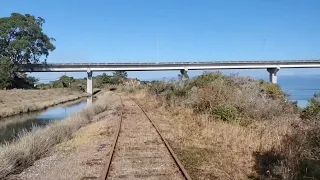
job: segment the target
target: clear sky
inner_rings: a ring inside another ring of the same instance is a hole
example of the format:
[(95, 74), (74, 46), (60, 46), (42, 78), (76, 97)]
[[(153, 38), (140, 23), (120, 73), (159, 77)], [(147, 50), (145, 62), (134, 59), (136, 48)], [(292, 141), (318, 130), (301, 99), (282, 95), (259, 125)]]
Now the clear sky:
[[(49, 57), (49, 62), (149, 62), (172, 61), (203, 61), (226, 60), (283, 60), (306, 59), (320, 59), (320, 10), (320, 0), (157, 0), (97, 0), (93, 1), (65, 0), (46, 1), (42, 0), (2, 0), (0, 16), (9, 16), (12, 12), (25, 13), (43, 17), (46, 21), (44, 28), (45, 33), (56, 39), (55, 44), (57, 48)], [(178, 72), (163, 73), (165, 72), (149, 73), (141, 72), (129, 74), (141, 78), (157, 78), (165, 76), (175, 76)], [(300, 70), (292, 70), (283, 72), (289, 73), (302, 72), (310, 73), (310, 71)], [(39, 75), (41, 79), (45, 79), (49, 74)], [(260, 73), (267, 75), (265, 71), (256, 71)], [(51, 79), (58, 76), (49, 75)], [(312, 70), (313, 74), (318, 71)]]

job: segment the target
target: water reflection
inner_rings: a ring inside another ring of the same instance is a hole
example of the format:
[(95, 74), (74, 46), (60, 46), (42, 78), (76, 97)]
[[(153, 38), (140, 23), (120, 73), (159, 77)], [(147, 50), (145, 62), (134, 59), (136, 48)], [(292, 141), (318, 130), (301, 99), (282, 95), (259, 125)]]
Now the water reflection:
[[(80, 100), (60, 105), (53, 107), (41, 112), (36, 112), (25, 114), (20, 115), (7, 118), (0, 119), (0, 143), (12, 141), (20, 133), (24, 130), (31, 130), (33, 126), (44, 126), (52, 122), (57, 120), (61, 120), (67, 117), (71, 114), (78, 111), (87, 106), (87, 102), (84, 98)], [(92, 104), (92, 97), (91, 100), (90, 104)]]
[(90, 105), (92, 105), (93, 101), (93, 96), (91, 96), (87, 98), (87, 103), (88, 107)]

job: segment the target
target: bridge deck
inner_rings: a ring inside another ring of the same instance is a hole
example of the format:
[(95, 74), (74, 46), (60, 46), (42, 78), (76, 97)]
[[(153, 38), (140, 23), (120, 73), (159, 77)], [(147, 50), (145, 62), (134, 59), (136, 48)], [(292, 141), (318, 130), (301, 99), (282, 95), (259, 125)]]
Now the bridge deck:
[(81, 72), (90, 70), (91, 71), (115, 71), (119, 70), (130, 71), (153, 71), (176, 70), (186, 69), (191, 70), (199, 70), (222, 69), (255, 69), (278, 68), (320, 68), (320, 60), (282, 60), (280, 61), (221, 61), (199, 62), (156, 62), (148, 63), (150, 62), (142, 63), (68, 63), (34, 64), (29, 64), (21, 66), (21, 71), (24, 72)]

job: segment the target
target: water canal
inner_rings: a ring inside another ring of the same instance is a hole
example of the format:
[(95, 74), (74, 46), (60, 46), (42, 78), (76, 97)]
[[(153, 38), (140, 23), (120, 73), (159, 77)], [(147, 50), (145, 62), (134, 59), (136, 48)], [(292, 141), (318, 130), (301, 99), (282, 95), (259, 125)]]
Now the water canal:
[(92, 104), (92, 99), (88, 98), (89, 99), (81, 99), (63, 104), (58, 105), (47, 109), (43, 111), (33, 112), (0, 119), (0, 143), (9, 142), (18, 137), (19, 134), (23, 131), (29, 131), (35, 126), (44, 126), (56, 121), (63, 120), (71, 114), (75, 112), (79, 111), (88, 105)]

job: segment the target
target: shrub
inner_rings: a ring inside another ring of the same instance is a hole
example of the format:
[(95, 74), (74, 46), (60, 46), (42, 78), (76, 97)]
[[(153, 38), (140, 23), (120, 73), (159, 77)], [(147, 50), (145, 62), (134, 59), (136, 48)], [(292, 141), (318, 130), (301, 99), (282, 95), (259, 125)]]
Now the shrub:
[(224, 121), (232, 123), (236, 122), (238, 116), (238, 112), (236, 108), (231, 106), (228, 106), (223, 105), (215, 107), (214, 107), (211, 112), (211, 114), (212, 116), (220, 119)]
[[(282, 90), (277, 84), (269, 83), (262, 83), (263, 86), (262, 86), (266, 93), (272, 98), (276, 99), (281, 98), (279, 99), (284, 99), (286, 95), (285, 94)], [(261, 81), (260, 82), (261, 84)]]
[(320, 120), (320, 94), (316, 92), (312, 98), (308, 100), (308, 104), (307, 107), (304, 108), (302, 113), (301, 116), (304, 120), (305, 119)]
[(155, 94), (158, 95), (166, 90), (167, 90), (168, 87), (166, 83), (161, 81), (155, 81), (157, 82), (152, 82), (149, 88), (150, 91)]
[[(245, 120), (245, 125), (253, 120), (267, 120), (290, 113), (294, 113), (296, 108), (285, 100), (285, 95), (280, 88), (280, 87), (274, 84), (253, 80), (249, 78), (236, 76), (237, 75), (230, 76), (226, 76), (219, 72), (210, 73), (206, 72), (205, 73), (189, 81), (183, 83), (179, 82), (172, 82), (168, 83), (164, 82), (153, 82), (150, 86), (150, 91), (158, 96), (162, 101), (168, 105), (172, 105), (188, 107), (192, 107), (195, 113), (203, 113), (212, 114), (212, 110), (215, 108), (222, 108), (219, 106), (223, 105), (237, 110), (238, 120)], [(192, 89), (196, 89), (196, 91), (192, 91)]]
[(204, 72), (203, 74), (199, 76), (192, 80), (191, 85), (191, 86), (202, 87), (203, 87), (213, 82), (214, 81), (218, 80), (225, 79), (225, 76), (220, 72), (214, 72), (212, 73), (208, 72)]

